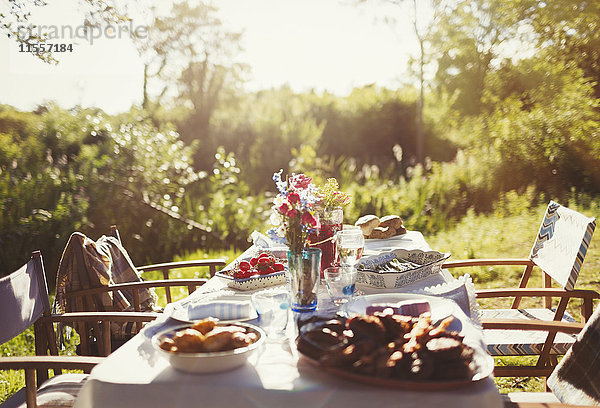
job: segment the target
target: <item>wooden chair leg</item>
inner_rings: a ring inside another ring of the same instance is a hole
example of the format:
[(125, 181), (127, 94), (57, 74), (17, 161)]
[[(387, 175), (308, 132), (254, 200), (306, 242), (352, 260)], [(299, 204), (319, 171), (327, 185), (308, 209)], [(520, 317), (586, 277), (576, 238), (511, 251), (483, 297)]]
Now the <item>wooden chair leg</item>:
[(581, 307), (581, 313), (585, 323), (586, 322), (587, 322), (591, 316), (593, 312), (593, 300), (591, 297), (587, 297), (583, 299)]
[(25, 370), (26, 398), (26, 403), (28, 408), (33, 408), (37, 407), (36, 374), (36, 370), (31, 368)]
[(89, 334), (88, 325), (84, 322), (76, 324), (78, 333), (80, 334), (80, 339), (81, 355), (87, 356), (91, 356), (91, 348), (89, 342)]
[[(520, 285), (519, 283), (519, 288), (525, 288), (531, 275), (533, 268), (533, 264), (529, 264), (525, 269), (521, 278)], [(522, 298), (521, 296), (517, 296), (513, 301), (512, 305), (511, 306), (512, 309), (517, 309), (519, 306)]]
[[(172, 287), (168, 286), (166, 288), (165, 286), (165, 291), (166, 295), (167, 303), (172, 303), (172, 299), (171, 288)], [(163, 269), (162, 271), (164, 280), (168, 280), (169, 278), (170, 270), (168, 269)]]
[[(551, 288), (552, 286), (552, 279), (548, 274), (544, 272), (543, 275), (543, 287), (546, 288)], [(544, 307), (550, 309), (552, 306), (552, 297), (545, 297), (544, 300)]]
[[(48, 341), (47, 334), (43, 327), (42, 328), (42, 324), (39, 320), (34, 323), (35, 353), (37, 356), (47, 355), (48, 347)], [(41, 384), (48, 379), (48, 371), (46, 370), (33, 371), (37, 378), (37, 383)]]
[(111, 352), (111, 337), (110, 322), (108, 321), (103, 321), (101, 324), (102, 338), (101, 347), (103, 349), (98, 351), (104, 356), (108, 356)]
[(133, 291), (134, 303), (134, 309), (136, 312), (140, 312), (141, 310), (140, 294), (138, 289), (134, 289)]
[[(557, 361), (556, 357), (550, 354), (552, 346), (556, 337), (557, 331), (549, 331), (543, 347), (537, 365), (538, 367), (549, 366), (555, 366)], [(561, 298), (553, 319), (555, 321), (561, 321), (564, 315), (568, 302), (569, 298)]]

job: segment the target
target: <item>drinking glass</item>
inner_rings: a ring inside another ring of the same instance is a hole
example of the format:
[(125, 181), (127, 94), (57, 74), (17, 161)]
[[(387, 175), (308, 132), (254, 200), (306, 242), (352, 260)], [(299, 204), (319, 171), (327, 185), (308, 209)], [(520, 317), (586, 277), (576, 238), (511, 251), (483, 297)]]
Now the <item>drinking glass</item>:
[(354, 296), (357, 271), (353, 266), (341, 266), (339, 267), (333, 267), (327, 268), (324, 272), (325, 282), (333, 303), (339, 306), (349, 300)]
[(336, 233), (336, 246), (337, 258), (342, 266), (354, 267), (359, 261), (362, 255), (364, 248), (364, 237), (361, 229), (353, 229), (344, 229)]
[(288, 290), (281, 290), (267, 290), (254, 293), (251, 298), (252, 303), (259, 317), (258, 323), (265, 331), (268, 337), (284, 337), (287, 325), (290, 306), (290, 299)]

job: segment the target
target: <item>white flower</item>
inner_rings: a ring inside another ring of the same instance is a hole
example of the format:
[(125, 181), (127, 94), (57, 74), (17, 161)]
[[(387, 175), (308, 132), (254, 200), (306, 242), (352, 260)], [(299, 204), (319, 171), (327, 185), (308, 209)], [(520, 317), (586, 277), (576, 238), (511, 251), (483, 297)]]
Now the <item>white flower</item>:
[(283, 220), (281, 214), (278, 212), (272, 212), (270, 216), (270, 221), (273, 226), (277, 226), (281, 225)]

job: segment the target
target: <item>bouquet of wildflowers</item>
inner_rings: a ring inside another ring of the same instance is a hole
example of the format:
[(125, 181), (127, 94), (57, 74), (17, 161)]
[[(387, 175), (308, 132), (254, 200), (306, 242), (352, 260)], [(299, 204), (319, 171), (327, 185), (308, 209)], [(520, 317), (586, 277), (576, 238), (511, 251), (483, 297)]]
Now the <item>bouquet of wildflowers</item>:
[(345, 192), (339, 191), (339, 184), (335, 178), (328, 178), (326, 183), (318, 188), (317, 193), (319, 199), (318, 206), (325, 211), (330, 211), (338, 207), (346, 207), (351, 201), (351, 196)]
[(319, 199), (316, 189), (311, 178), (303, 174), (293, 174), (285, 180), (282, 179), (282, 175), (283, 169), (278, 172), (273, 174), (273, 178), (279, 193), (274, 200), (273, 213), (271, 217), (271, 221), (286, 238), (289, 249), (294, 252), (299, 252), (307, 246), (308, 234), (312, 230), (320, 227), (318, 219), (314, 215), (314, 205)]

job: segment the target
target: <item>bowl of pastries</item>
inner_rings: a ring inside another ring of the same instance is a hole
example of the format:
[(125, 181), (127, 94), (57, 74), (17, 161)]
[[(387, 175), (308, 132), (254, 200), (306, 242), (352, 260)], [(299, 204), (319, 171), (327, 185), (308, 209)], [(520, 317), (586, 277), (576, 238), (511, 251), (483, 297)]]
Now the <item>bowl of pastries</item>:
[(210, 373), (226, 371), (239, 367), (245, 364), (247, 360), (264, 342), (266, 335), (262, 329), (253, 325), (239, 322), (233, 323), (221, 323), (217, 319), (209, 317), (195, 322), (191, 324), (187, 324), (161, 332), (153, 337), (152, 344), (159, 353), (168, 359), (171, 365), (177, 370), (189, 373)]

